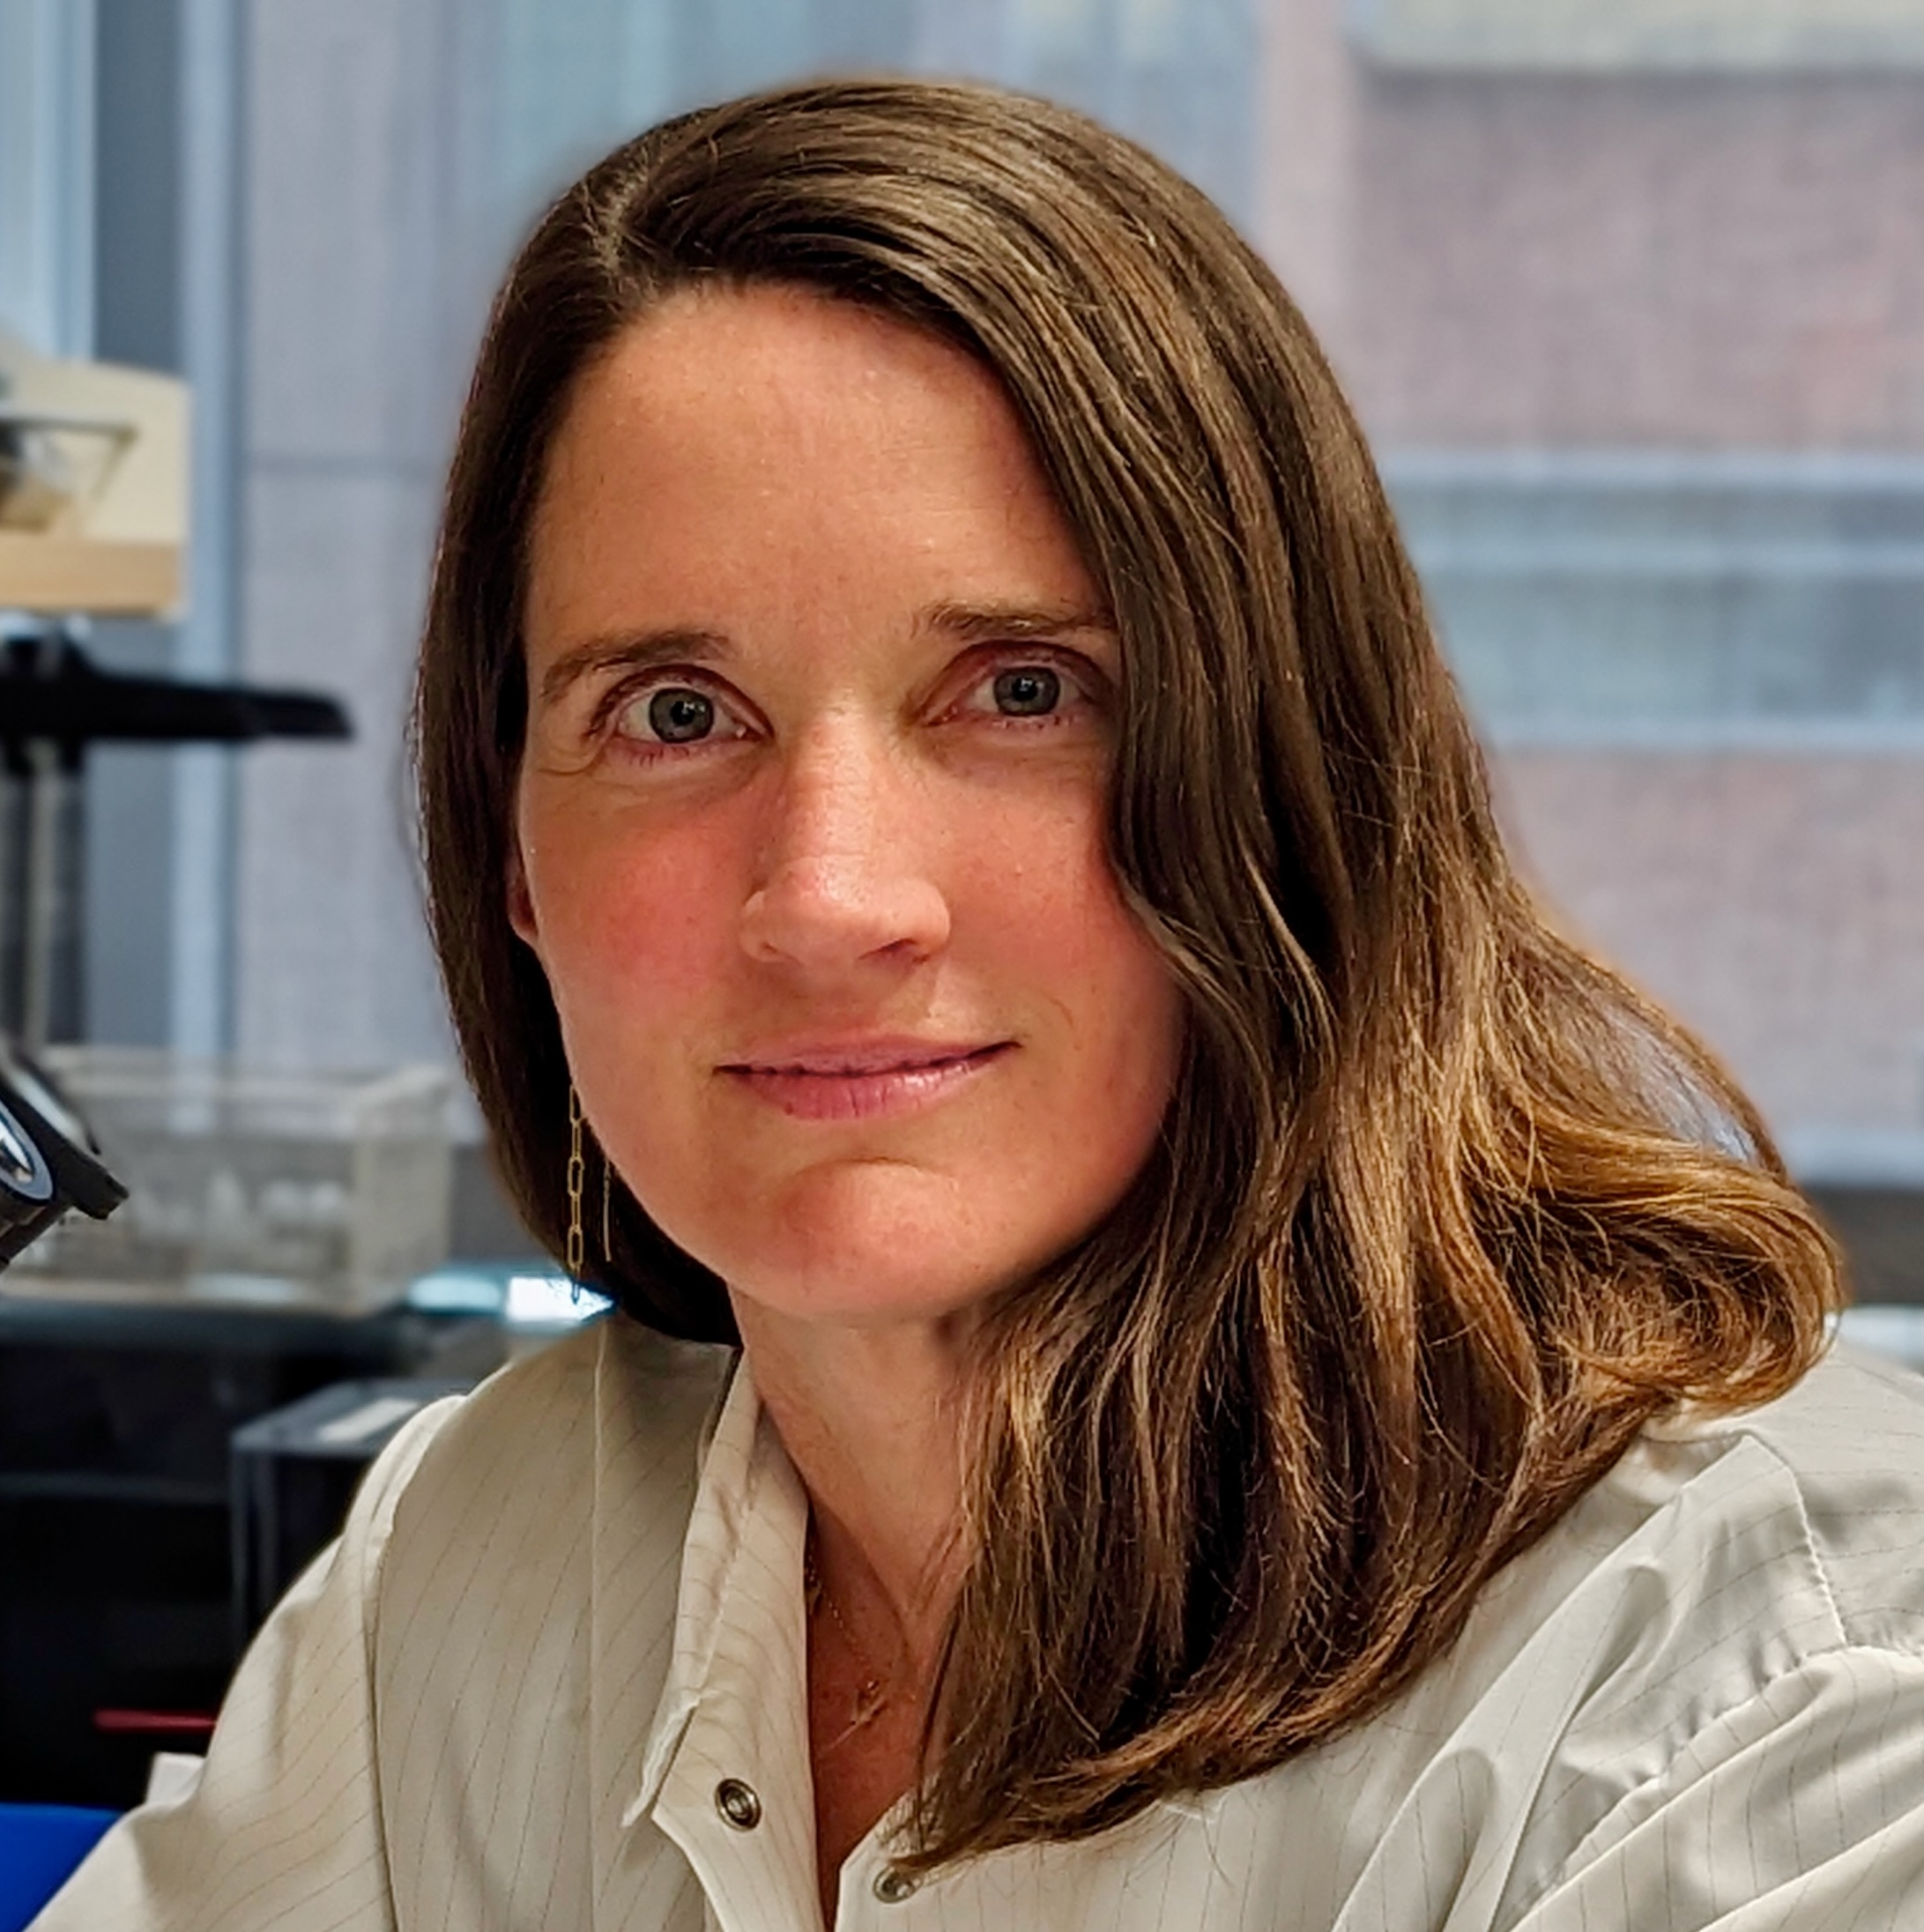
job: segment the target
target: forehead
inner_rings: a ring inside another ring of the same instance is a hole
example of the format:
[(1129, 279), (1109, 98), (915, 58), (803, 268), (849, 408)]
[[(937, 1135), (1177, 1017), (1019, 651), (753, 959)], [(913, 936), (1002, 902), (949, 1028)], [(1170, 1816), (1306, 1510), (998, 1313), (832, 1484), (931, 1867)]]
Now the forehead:
[(994, 375), (962, 350), (934, 333), (881, 312), (788, 285), (680, 290), (619, 332), (578, 375), (549, 452), (535, 527), (591, 488), (635, 467), (674, 471), (682, 487), (710, 470), (776, 488), (794, 479), (796, 462), (862, 455), (900, 461), (932, 446), (971, 442), (1012, 445), (1027, 459), (1027, 443)]
[(618, 335), (579, 376), (548, 457), (532, 526), (525, 631), (531, 652), (639, 620), (698, 623), (766, 606), (806, 618), (812, 601), (910, 593), (991, 601), (1017, 593), (1087, 603), (1091, 593), (1078, 554), (1014, 410), (992, 372), (945, 338), (885, 314), (789, 286), (680, 292)]
[(972, 392), (982, 407), (1007, 407), (994, 373), (947, 337), (878, 306), (835, 296), (798, 283), (743, 283), (684, 286), (654, 302), (591, 357), (576, 379), (574, 400), (596, 392), (604, 403), (618, 390), (631, 399), (711, 411), (812, 393), (828, 385), (852, 396), (880, 393), (916, 381)]

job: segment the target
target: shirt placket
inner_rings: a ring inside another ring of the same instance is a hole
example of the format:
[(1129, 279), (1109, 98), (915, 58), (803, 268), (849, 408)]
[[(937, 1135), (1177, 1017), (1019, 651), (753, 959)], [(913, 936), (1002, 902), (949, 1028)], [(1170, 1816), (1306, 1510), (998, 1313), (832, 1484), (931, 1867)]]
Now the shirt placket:
[(817, 1932), (813, 1804), (807, 1756), (801, 1571), (806, 1499), (763, 1414), (744, 1485), (721, 1506), (732, 1520), (731, 1546), (712, 1602), (706, 1658), (697, 1680), (685, 1684), (688, 1713), (652, 1807), (654, 1821), (686, 1856), (707, 1895), (711, 1921), (723, 1932)]
[(882, 1821), (849, 1855), (840, 1873), (835, 1932), (917, 1932), (938, 1924), (941, 1916), (917, 1907), (923, 1892), (923, 1884), (898, 1867), (888, 1855), (895, 1821), (893, 1814)]

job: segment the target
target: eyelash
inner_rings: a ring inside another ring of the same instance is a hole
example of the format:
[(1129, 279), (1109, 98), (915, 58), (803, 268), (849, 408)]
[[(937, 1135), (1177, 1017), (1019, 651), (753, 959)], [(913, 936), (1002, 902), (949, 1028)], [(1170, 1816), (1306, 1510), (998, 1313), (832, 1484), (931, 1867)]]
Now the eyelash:
[(1078, 654), (1042, 648), (1026, 650), (1014, 648), (987, 665), (971, 680), (960, 697), (941, 713), (943, 721), (963, 713), (969, 699), (1009, 672), (1033, 668), (1048, 669), (1059, 676), (1063, 687), (1063, 702), (1055, 711), (1035, 715), (997, 712), (992, 705), (983, 714), (1005, 728), (1030, 730), (1057, 727), (1068, 724), (1084, 709), (1100, 709), (1104, 682), (1094, 666)]
[[(1060, 727), (1083, 710), (1101, 707), (1104, 695), (1103, 674), (1079, 654), (1043, 647), (1025, 650), (1011, 646), (1006, 653), (983, 667), (955, 701), (944, 708), (936, 722), (942, 723), (963, 715), (968, 700), (1008, 672), (1034, 667), (1048, 668), (1061, 676), (1065, 702), (1054, 712), (1029, 716), (987, 711), (981, 714), (1006, 729), (1029, 731)], [(623, 712), (660, 690), (684, 688), (709, 697), (720, 713), (740, 722), (739, 710), (716, 682), (696, 668), (657, 668), (611, 687), (597, 703), (588, 728), (591, 738), (622, 739), (613, 725)], [(677, 743), (638, 735), (624, 739), (628, 754), (654, 762), (665, 757), (697, 752), (717, 742), (712, 738)], [(720, 742), (739, 742), (736, 737)]]
[(717, 742), (711, 738), (680, 744), (636, 735), (628, 738), (614, 728), (623, 712), (646, 700), (652, 693), (670, 689), (687, 689), (708, 697), (719, 713), (739, 721), (738, 710), (715, 683), (700, 672), (670, 668), (650, 672), (612, 687), (597, 705), (589, 726), (591, 738), (622, 741), (628, 754), (653, 760), (696, 752)]

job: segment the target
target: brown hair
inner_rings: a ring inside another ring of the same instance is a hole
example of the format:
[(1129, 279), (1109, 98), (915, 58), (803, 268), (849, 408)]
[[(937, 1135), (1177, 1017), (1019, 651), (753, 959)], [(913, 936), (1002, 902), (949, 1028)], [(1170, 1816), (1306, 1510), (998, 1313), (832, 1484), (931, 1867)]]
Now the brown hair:
[[(868, 81), (804, 86), (686, 115), (618, 150), (556, 203), (517, 260), (493, 313), (453, 465), (420, 672), (417, 731), (432, 917), (459, 1036), (508, 1182), (533, 1228), (559, 1252), (566, 1224), (567, 1073), (546, 983), (508, 925), (503, 888), (525, 705), (519, 620), (530, 513), (554, 427), (584, 363), (664, 294), (699, 283), (794, 282), (941, 331), (1000, 377), (1117, 621), (1126, 667), (1110, 826), (1116, 873), (1187, 996), (1186, 1059), (1156, 1155), (1105, 1225), (994, 1312), (975, 1427), (973, 1549), (944, 1659), (947, 1723), (917, 1799), (921, 1861), (1103, 1828), (1163, 1795), (1246, 1778), (1359, 1721), (1452, 1643), (1483, 1581), (1556, 1520), (1653, 1416), (1683, 1399), (1735, 1407), (1779, 1393), (1811, 1364), (1839, 1295), (1833, 1256), (1745, 1100), (1705, 1051), (1623, 982), (1550, 931), (1516, 881), (1497, 837), (1480, 760), (1362, 437), (1302, 317), (1207, 199), (1138, 148), (1049, 104), (970, 87)], [(597, 1278), (642, 1320), (687, 1336), (732, 1335), (720, 1285), (617, 1190), (613, 1255)]]

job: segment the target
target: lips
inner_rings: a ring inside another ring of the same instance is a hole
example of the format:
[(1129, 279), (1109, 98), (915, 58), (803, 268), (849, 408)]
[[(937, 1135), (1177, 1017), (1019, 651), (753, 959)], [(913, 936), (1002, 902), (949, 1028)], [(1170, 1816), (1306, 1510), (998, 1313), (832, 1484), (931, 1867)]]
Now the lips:
[(996, 1051), (994, 1043), (987, 1044), (891, 1038), (843, 1044), (802, 1044), (759, 1052), (724, 1069), (732, 1072), (805, 1074), (823, 1077), (870, 1075), (944, 1066), (968, 1059), (979, 1052)]
[(872, 1119), (918, 1111), (950, 1097), (972, 1083), (1014, 1046), (1007, 1041), (984, 1044), (896, 1037), (837, 1042), (795, 1042), (756, 1050), (752, 1057), (722, 1066), (718, 1071), (739, 1088), (792, 1118), (823, 1121)]

